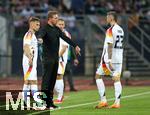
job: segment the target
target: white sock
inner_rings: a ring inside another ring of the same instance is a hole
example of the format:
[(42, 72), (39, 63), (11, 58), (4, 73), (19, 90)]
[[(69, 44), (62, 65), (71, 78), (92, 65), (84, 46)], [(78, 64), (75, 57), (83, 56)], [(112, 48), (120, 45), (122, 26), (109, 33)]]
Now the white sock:
[(31, 89), (32, 95), (35, 101), (37, 100), (35, 99), (39, 97), (34, 97), (37, 95), (33, 95), (38, 91), (38, 86), (36, 85), (31, 85)]
[(30, 85), (28, 85), (24, 84), (23, 89), (22, 95), (23, 99), (27, 105), (27, 96), (28, 98), (27, 92), (30, 92)]
[(102, 79), (96, 79), (96, 82), (98, 90), (100, 97), (101, 101), (106, 102), (107, 102), (105, 94), (105, 87), (104, 83)]
[(63, 79), (59, 80), (60, 85), (59, 83), (59, 89), (58, 98), (56, 99), (61, 100), (62, 100), (63, 97), (64, 85)]
[(55, 89), (58, 95), (57, 99), (60, 100), (62, 99), (63, 95), (64, 88), (64, 84), (63, 79), (59, 79), (61, 80), (56, 80)]
[(59, 90), (58, 92), (59, 88), (59, 81), (57, 79), (55, 85), (54, 89), (58, 95)]
[(115, 82), (114, 84), (115, 92), (115, 102), (116, 104), (120, 104), (120, 98), (121, 98), (122, 86), (120, 80), (119, 82)]

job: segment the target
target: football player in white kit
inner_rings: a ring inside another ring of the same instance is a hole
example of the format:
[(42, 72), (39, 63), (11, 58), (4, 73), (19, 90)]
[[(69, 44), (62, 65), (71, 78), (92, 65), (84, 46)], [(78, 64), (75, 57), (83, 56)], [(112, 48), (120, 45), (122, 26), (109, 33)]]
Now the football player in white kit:
[(96, 82), (98, 90), (100, 97), (100, 101), (98, 105), (95, 107), (99, 109), (100, 108), (107, 107), (108, 105), (105, 93), (105, 86), (102, 79), (102, 76), (108, 76), (106, 75), (112, 76), (112, 80), (114, 81), (115, 97), (115, 101), (113, 105), (109, 106), (109, 108), (120, 108), (120, 101), (122, 89), (122, 86), (120, 80), (121, 73), (122, 69), (123, 53), (123, 44), (124, 32), (122, 28), (117, 24), (117, 15), (116, 13), (112, 11), (107, 13), (107, 23), (110, 24), (110, 27), (107, 29), (106, 34), (103, 50), (102, 56), (101, 57), (101, 61), (97, 69), (95, 79), (96, 77)]
[[(64, 40), (60, 38), (59, 53), (59, 64), (57, 74), (57, 79), (55, 84), (55, 88), (54, 88), (57, 93), (58, 96), (56, 100), (54, 100), (54, 104), (55, 103), (57, 104), (62, 103), (63, 99), (64, 85), (64, 83), (63, 78), (67, 62), (68, 54), (68, 52), (69, 44), (64, 41)], [(65, 35), (71, 39), (71, 35), (64, 29), (65, 27), (65, 21), (63, 19), (59, 19), (56, 25), (65, 33)]]
[(40, 26), (40, 21), (39, 19), (35, 17), (31, 17), (29, 20), (29, 29), (24, 36), (23, 41), (23, 63), (22, 61), (24, 76), (24, 84), (23, 88), (24, 96), (23, 94), (24, 101), (25, 99), (25, 104), (27, 104), (29, 103), (26, 103), (27, 101), (27, 92), (30, 92), (31, 89), (33, 97), (34, 95), (34, 93), (38, 91), (37, 80), (37, 64), (38, 48), (38, 44), (37, 39), (35, 35), (35, 32), (39, 30)]

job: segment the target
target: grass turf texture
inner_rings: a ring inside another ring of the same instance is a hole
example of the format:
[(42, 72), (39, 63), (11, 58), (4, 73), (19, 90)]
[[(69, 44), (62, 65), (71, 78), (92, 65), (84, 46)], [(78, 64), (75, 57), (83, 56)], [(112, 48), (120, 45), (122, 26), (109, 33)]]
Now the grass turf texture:
[[(18, 114), (39, 114), (62, 115), (100, 115), (98, 114), (105, 115), (131, 115), (129, 114), (136, 115), (146, 115), (150, 114), (150, 88), (149, 86), (143, 87), (128, 87), (124, 86), (123, 89), (122, 97), (121, 102), (121, 108), (119, 109), (96, 109), (94, 108), (98, 103), (99, 98), (97, 90), (91, 90), (75, 92), (65, 93), (65, 97), (66, 97), (63, 103), (58, 105), (62, 108), (60, 110), (56, 110), (49, 112), (49, 110), (45, 111), (32, 111), (34, 110), (28, 111), (11, 111), (11, 113)], [(114, 100), (114, 88), (112, 87), (107, 87), (106, 90), (106, 95), (108, 100), (109, 105), (113, 104)], [(5, 113), (6, 112), (8, 113), (9, 111), (1, 111)], [(145, 94), (141, 94), (145, 92), (149, 92)], [(138, 95), (133, 95), (135, 94), (140, 94)], [(131, 96), (129, 97), (124, 97), (126, 96)]]

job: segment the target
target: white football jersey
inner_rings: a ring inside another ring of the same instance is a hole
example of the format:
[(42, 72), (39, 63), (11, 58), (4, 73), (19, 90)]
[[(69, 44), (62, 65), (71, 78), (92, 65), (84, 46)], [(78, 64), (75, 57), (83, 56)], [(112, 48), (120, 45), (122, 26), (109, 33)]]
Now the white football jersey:
[(108, 43), (112, 43), (113, 45), (112, 53), (112, 57), (111, 60), (112, 58), (112, 63), (122, 63), (123, 59), (123, 44), (124, 32), (122, 28), (117, 24), (114, 25), (107, 29), (106, 34), (104, 45), (103, 50), (101, 61), (101, 63), (106, 62), (104, 63), (108, 63)]
[[(59, 51), (63, 48), (61, 47), (65, 45), (66, 47), (67, 45), (67, 48), (62, 57), (59, 57), (59, 61), (63, 61), (63, 62), (67, 63), (68, 56), (68, 52), (69, 44), (62, 39), (60, 37), (60, 39)], [(71, 36), (65, 29), (64, 31), (65, 35), (70, 38), (71, 38)]]
[[(31, 50), (33, 53), (33, 65), (35, 63), (36, 65), (38, 53), (38, 44), (37, 39), (35, 35), (35, 34), (30, 31), (28, 31), (25, 35), (23, 39), (23, 45), (27, 44), (30, 45)], [(23, 58), (26, 59), (27, 59), (26, 55), (24, 53)]]

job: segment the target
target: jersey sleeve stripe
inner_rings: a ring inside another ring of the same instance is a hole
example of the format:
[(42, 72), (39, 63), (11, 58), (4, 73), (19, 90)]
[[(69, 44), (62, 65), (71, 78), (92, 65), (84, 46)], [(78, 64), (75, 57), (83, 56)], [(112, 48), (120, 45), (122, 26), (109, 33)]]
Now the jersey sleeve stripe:
[(26, 44), (30, 44), (32, 39), (33, 33), (29, 31), (30, 32), (27, 32), (24, 38), (24, 43)]
[(109, 28), (106, 33), (106, 37), (109, 38), (113, 38), (112, 29), (113, 28)]
[(32, 38), (33, 33), (29, 31), (29, 33), (28, 31), (25, 37), (25, 41), (27, 39), (31, 40)]
[(24, 80), (28, 80), (28, 79), (30, 75), (32, 70), (32, 66), (31, 65), (28, 69), (28, 70), (25, 75), (24, 78)]

